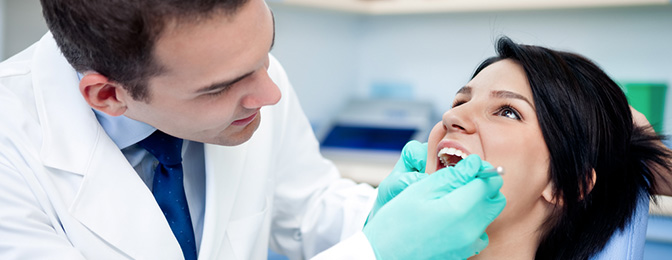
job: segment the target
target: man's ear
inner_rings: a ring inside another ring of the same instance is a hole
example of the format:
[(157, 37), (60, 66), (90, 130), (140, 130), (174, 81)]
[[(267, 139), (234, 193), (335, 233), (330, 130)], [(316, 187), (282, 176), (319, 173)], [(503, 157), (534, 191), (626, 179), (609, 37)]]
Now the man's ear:
[(95, 72), (87, 72), (80, 81), (79, 88), (82, 95), (89, 105), (93, 108), (112, 116), (119, 116), (125, 113), (127, 107), (123, 99), (119, 98), (125, 90), (117, 83), (109, 81), (105, 76)]

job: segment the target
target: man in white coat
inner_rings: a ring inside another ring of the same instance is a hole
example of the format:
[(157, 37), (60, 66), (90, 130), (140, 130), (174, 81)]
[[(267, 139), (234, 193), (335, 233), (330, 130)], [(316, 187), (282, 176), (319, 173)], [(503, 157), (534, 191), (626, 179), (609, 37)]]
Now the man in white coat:
[[(488, 164), (476, 158), (447, 174), (403, 173), (425, 166), (409, 157), (401, 160), (396, 171), (380, 186), (378, 199), (373, 188), (341, 178), (333, 165), (319, 154), (318, 144), (281, 66), (269, 53), (274, 41), (274, 21), (264, 0), (190, 1), (41, 0), (50, 32), (29, 48), (0, 64), (0, 259), (265, 259), (269, 247), (291, 258), (374, 259), (391, 254), (399, 258), (443, 256), (468, 257), (486, 246), (485, 227), (499, 214), (505, 202), (499, 191), (502, 178), (475, 179), (474, 175)], [(180, 203), (188, 224), (186, 240), (155, 193), (160, 185), (154, 177), (173, 170), (141, 142), (159, 132), (180, 141), (176, 147), (181, 155), (179, 193), (187, 200)], [(447, 197), (442, 203), (458, 210), (441, 210), (426, 201)], [(422, 218), (441, 220), (422, 224)], [(408, 149), (425, 149), (417, 143)]]

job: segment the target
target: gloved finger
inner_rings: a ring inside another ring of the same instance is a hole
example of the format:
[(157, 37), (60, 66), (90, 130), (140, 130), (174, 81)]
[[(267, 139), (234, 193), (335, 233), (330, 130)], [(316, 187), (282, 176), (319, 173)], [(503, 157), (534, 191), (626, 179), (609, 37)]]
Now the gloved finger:
[(379, 198), (382, 197), (386, 198), (386, 202), (390, 200), (400, 193), (409, 186), (430, 175), (425, 173), (415, 172), (393, 172), (385, 179), (381, 183), (378, 188), (379, 190)]
[(476, 240), (471, 246), (472, 250), (476, 252), (476, 254), (478, 254), (486, 248), (489, 243), (489, 238), (486, 232), (483, 232), (479, 239)]
[(479, 179), (473, 179), (473, 180), (445, 195), (438, 197), (433, 201), (439, 209), (457, 213), (472, 212), (475, 208), (489, 197), (490, 193), (487, 186), (483, 180)]
[[(487, 226), (491, 222), (501, 213), (506, 203), (505, 197), (495, 187), (489, 186), (483, 179), (477, 178), (465, 185), (432, 202), (438, 210), (444, 210), (456, 214), (460, 214), (464, 217), (463, 221), (465, 226), (476, 227), (481, 227), (483, 232)], [(475, 237), (470, 239), (477, 239)]]
[(490, 208), (490, 212), (492, 212), (494, 217), (495, 217), (501, 213), (501, 212), (505, 207), (506, 203), (506, 199), (504, 195), (500, 192), (497, 192), (494, 196), (490, 197), (489, 198)]
[[(469, 250), (473, 243), (480, 239), (486, 228), (496, 217), (500, 211), (493, 212), (490, 208), (490, 202), (487, 196), (487, 187), (483, 180), (477, 178), (456, 190), (441, 197), (429, 200), (428, 208), (433, 210), (440, 219), (427, 219), (431, 222), (436, 222), (447, 221), (454, 224), (450, 228), (454, 248), (464, 248), (469, 255), (473, 255), (476, 251)], [(459, 250), (464, 253), (464, 250)]]
[[(424, 189), (428, 192), (437, 192), (436, 197), (442, 196), (464, 185), (474, 179), (478, 172), (481, 170), (483, 163), (479, 156), (474, 154), (475, 155), (471, 155), (457, 163), (454, 167), (447, 167), (435, 172), (428, 177), (427, 181), (423, 181)], [(485, 165), (489, 166), (490, 164)]]
[(423, 178), (429, 175), (424, 173), (414, 172), (393, 172), (380, 183), (377, 189), (377, 194), (376, 201), (373, 208), (370, 212), (365, 225), (368, 223), (369, 219), (372, 219), (383, 206), (393, 199), (403, 191), (409, 186)]
[[(465, 259), (479, 254), (486, 248), (489, 243), (489, 238), (487, 234), (483, 232), (480, 237), (471, 243), (460, 249), (458, 255), (454, 255), (444, 256), (447, 258), (440, 258), (443, 259)], [(467, 254), (468, 251), (471, 254)]]
[(423, 172), (406, 172), (408, 173), (403, 173), (399, 179), (399, 186), (398, 184), (396, 188), (400, 190), (397, 194), (409, 186), (429, 176), (429, 175)]
[[(479, 178), (482, 179), (485, 183), (486, 185), (488, 190), (493, 191), (497, 191), (501, 188), (503, 184), (503, 180), (502, 176), (498, 175), (497, 175), (495, 176), (494, 176), (486, 178)], [(498, 193), (494, 193), (493, 196), (496, 196), (497, 194)]]
[(481, 166), (479, 170), (480, 171), (486, 170), (487, 169), (491, 169), (495, 167), (488, 162), (483, 160), (481, 162)]
[(407, 143), (402, 150), (400, 158), (395, 165), (393, 171), (400, 172), (425, 172), (426, 161), (427, 155), (427, 143), (421, 143), (417, 141), (413, 140)]
[[(450, 258), (452, 259), (462, 259), (477, 255), (484, 250), (487, 246), (489, 242), (489, 238), (487, 234), (483, 232), (480, 237), (467, 246), (461, 250), (460, 251), (464, 252), (458, 256)], [(467, 252), (471, 252), (471, 255), (465, 255), (463, 254)]]
[(458, 196), (462, 196), (469, 197), (467, 199), (472, 199), (476, 200), (484, 198), (494, 198), (498, 196), (499, 190), (502, 187), (503, 181), (501, 176), (495, 176), (487, 178), (474, 178), (470, 181), (462, 186), (455, 189), (447, 195)]

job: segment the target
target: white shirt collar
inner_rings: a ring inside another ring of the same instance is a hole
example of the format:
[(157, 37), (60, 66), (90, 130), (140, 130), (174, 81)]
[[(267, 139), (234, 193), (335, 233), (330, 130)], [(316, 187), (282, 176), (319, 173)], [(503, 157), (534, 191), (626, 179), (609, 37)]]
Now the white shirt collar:
[(143, 122), (137, 121), (124, 116), (111, 116), (99, 111), (93, 109), (95, 113), (96, 117), (103, 128), (108, 135), (120, 149), (126, 148), (144, 139), (153, 133), (157, 129)]

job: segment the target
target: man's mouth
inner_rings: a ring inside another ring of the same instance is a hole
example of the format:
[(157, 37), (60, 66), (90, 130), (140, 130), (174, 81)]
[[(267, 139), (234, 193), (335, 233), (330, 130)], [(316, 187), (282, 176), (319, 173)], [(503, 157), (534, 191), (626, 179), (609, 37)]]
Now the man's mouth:
[(447, 167), (455, 166), (459, 161), (467, 157), (468, 153), (458, 149), (454, 148), (450, 148), (446, 147), (441, 149), (437, 154), (438, 160), (437, 170)]
[(243, 119), (237, 120), (231, 123), (232, 125), (236, 125), (240, 126), (242, 125), (246, 125), (253, 121), (258, 114), (258, 111), (252, 115), (248, 117)]

